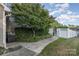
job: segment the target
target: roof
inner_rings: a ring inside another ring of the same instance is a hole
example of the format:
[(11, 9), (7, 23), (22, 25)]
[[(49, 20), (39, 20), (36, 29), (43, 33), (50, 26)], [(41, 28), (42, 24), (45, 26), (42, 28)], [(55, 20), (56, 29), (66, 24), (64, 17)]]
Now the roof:
[(7, 6), (2, 3), (1, 4), (3, 7), (5, 11), (10, 12), (11, 11)]

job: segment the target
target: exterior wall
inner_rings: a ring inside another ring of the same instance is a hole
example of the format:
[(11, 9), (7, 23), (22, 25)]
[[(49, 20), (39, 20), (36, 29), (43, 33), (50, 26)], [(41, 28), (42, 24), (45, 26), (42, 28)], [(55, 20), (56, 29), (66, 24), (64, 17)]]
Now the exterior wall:
[(74, 37), (78, 36), (77, 35), (77, 31), (76, 30), (68, 29), (68, 36), (69, 38)]
[(10, 12), (10, 10), (7, 6), (2, 3), (0, 3), (0, 47), (3, 47), (7, 49), (6, 42), (6, 16), (11, 16), (9, 15), (5, 15), (5, 12)]
[(57, 31), (57, 36), (59, 37), (68, 38), (68, 29), (66, 28), (58, 28)]
[(57, 36), (60, 37), (65, 38), (69, 38), (76, 37), (77, 36), (77, 32), (78, 31), (67, 28), (58, 28), (57, 31)]
[[(57, 31), (56, 36), (64, 38), (70, 38), (79, 36), (79, 31), (74, 30), (67, 28), (57, 28)], [(49, 30), (49, 34), (53, 35), (54, 31), (53, 28), (50, 28)]]
[(77, 30), (77, 37), (79, 37), (79, 30)]
[(49, 34), (53, 35), (53, 28), (50, 28), (49, 30)]
[(0, 4), (0, 46), (4, 47), (2, 46), (4, 46), (3, 41), (3, 8)]

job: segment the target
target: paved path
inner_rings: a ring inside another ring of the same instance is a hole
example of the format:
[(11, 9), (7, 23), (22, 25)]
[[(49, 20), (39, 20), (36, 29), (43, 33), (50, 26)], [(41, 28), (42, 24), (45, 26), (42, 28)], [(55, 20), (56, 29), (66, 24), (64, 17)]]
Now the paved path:
[(36, 52), (38, 54), (50, 43), (58, 39), (59, 38), (54, 36), (53, 38), (50, 38), (42, 40), (37, 42), (29, 43), (21, 43), (19, 44), (26, 48), (31, 50), (32, 51)]
[(36, 54), (36, 53), (30, 50), (23, 47), (21, 49), (11, 52), (1, 55), (4, 56), (32, 56)]
[[(55, 37), (55, 36), (52, 38), (45, 39), (37, 42), (32, 42), (32, 43), (24, 43), (24, 42), (22, 43), (22, 42), (18, 43), (16, 42), (16, 43), (14, 43), (14, 45), (12, 43), (11, 44), (9, 44), (10, 46), (9, 47), (13, 45), (14, 47), (15, 45), (21, 45), (23, 48), (19, 49), (19, 50), (12, 52), (3, 55), (8, 55), (9, 56), (10, 55), (10, 56), (32, 56), (32, 55), (38, 55), (50, 43), (58, 39), (58, 37)], [(11, 44), (12, 44), (12, 45)]]

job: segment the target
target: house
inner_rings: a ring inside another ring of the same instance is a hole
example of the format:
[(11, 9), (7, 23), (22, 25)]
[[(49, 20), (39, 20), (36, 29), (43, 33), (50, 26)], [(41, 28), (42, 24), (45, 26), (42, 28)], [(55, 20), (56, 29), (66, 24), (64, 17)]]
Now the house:
[(57, 36), (59, 37), (68, 38), (77, 37), (77, 30), (74, 30), (77, 28), (58, 28), (57, 31)]
[(1, 4), (0, 2), (0, 47), (5, 47), (6, 49), (6, 27), (7, 29), (6, 24), (6, 20), (9, 15), (10, 17), (10, 10), (5, 4)]
[(58, 37), (66, 38), (79, 37), (79, 28), (56, 28), (56, 30), (55, 30), (52, 28), (50, 28), (49, 31), (49, 33)]

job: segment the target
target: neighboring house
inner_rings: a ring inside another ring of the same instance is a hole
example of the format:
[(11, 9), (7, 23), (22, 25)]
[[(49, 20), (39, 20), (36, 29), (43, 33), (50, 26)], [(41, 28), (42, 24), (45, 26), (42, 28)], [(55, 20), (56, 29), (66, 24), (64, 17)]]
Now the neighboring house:
[(58, 28), (57, 31), (57, 36), (59, 37), (68, 38), (77, 37), (77, 30), (74, 30), (74, 28)]
[(10, 10), (6, 5), (2, 4), (0, 4), (0, 47), (5, 47), (6, 49), (6, 19), (9, 15), (10, 17)]
[(58, 28), (55, 30), (52, 28), (50, 28), (49, 31), (50, 34), (60, 37), (65, 38), (70, 38), (75, 37), (79, 37), (79, 29), (77, 28)]

